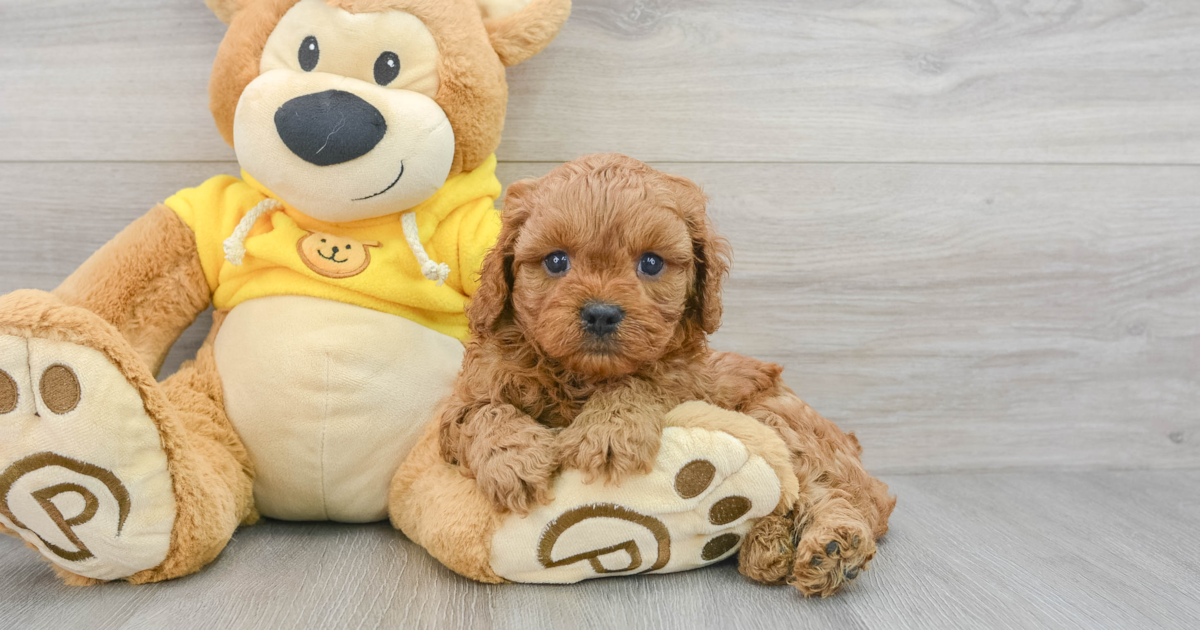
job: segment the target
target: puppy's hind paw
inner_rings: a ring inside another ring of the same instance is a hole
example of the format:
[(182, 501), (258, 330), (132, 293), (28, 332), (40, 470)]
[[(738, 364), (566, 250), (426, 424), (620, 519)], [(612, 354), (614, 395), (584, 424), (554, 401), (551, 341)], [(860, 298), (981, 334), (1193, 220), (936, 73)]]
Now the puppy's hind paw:
[(875, 543), (870, 531), (864, 524), (857, 523), (825, 529), (810, 529), (799, 539), (794, 556), (793, 575), (788, 581), (805, 595), (827, 597), (835, 593), (858, 577), (861, 571), (866, 570), (876, 551)]
[(783, 585), (792, 574), (794, 558), (794, 548), (791, 531), (791, 520), (783, 516), (771, 515), (759, 520), (746, 536), (739, 553), (739, 572), (747, 578), (762, 583), (772, 585)]

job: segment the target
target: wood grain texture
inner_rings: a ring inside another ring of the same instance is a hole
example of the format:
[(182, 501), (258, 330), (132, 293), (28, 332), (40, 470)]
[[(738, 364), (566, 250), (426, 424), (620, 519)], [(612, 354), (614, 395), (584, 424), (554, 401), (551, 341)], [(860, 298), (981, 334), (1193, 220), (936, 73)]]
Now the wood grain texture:
[(143, 586), (114, 584), (88, 588), (62, 587), (37, 555), (10, 537), (0, 540), (0, 627), (33, 630), (147, 628), (423, 627), (521, 629), (599, 627), (664, 629), (735, 628), (1192, 628), (1200, 612), (1200, 548), (1191, 543), (1200, 513), (1200, 471), (1109, 473), (1022, 473), (897, 476), (886, 479), (902, 497), (875, 562), (848, 591), (827, 600), (804, 600), (788, 587), (764, 587), (745, 582), (730, 563), (682, 574), (593, 581), (571, 586), (480, 585), (455, 576), (385, 524), (362, 526), (270, 522), (241, 531), (219, 559), (204, 572), (175, 582)]
[[(761, 161), (1200, 163), (1200, 4), (1187, 0), (852, 0), (783, 3), (776, 0), (576, 0), (574, 14), (560, 37), (543, 55), (511, 71), (511, 108), (500, 158), (513, 161), (563, 161), (588, 152), (615, 150), (659, 161)], [(217, 135), (207, 110), (207, 77), (224, 28), (198, 0), (0, 1), (0, 138), (5, 160), (228, 160), (233, 154)]]
[[(1200, 250), (1200, 168), (965, 165), (720, 165), (667, 163), (656, 166), (700, 181), (712, 197), (710, 211), (735, 248), (734, 274), (726, 289), (726, 319), (714, 345), (785, 364), (787, 380), (818, 410), (861, 437), (869, 466), (884, 473), (1023, 468), (1196, 468), (1200, 462)], [(51, 288), (124, 225), (178, 188), (195, 184), (217, 172), (236, 172), (236, 164), (0, 164), (0, 186), (10, 237), (0, 253), (0, 294), (21, 287)], [(209, 323), (203, 318), (173, 350), (164, 375), (195, 352)], [(551, 164), (505, 164), (498, 173), (503, 181), (542, 174)], [(70, 173), (71, 186), (61, 185), (62, 173)]]

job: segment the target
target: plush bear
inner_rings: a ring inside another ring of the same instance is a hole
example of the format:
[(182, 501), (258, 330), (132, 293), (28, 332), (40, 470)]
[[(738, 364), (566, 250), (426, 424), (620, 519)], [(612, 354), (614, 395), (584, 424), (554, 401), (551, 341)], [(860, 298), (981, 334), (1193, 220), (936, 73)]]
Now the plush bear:
[[(0, 530), (17, 534), (43, 555), (70, 585), (120, 579), (135, 583), (161, 581), (198, 571), (219, 554), (237, 527), (264, 517), (368, 523), (387, 517), (390, 481), (459, 371), (467, 330), (464, 308), (479, 285), (477, 272), (501, 225), (493, 203), (502, 189), (493, 171), (507, 104), (505, 68), (530, 58), (551, 42), (571, 10), (567, 0), (210, 0), (207, 5), (229, 26), (213, 67), (210, 107), (220, 132), (236, 151), (242, 178), (222, 176), (176, 194), (127, 227), (51, 293), (21, 290), (0, 298)], [(172, 342), (209, 304), (215, 308), (212, 331), (194, 359), (160, 384), (155, 377)]]

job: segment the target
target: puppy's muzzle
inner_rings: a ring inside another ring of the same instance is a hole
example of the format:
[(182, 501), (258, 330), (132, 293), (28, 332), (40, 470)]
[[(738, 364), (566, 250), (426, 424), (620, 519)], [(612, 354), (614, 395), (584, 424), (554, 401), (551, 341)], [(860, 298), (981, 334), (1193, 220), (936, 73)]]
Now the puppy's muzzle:
[(589, 302), (580, 310), (583, 327), (589, 333), (597, 337), (605, 337), (615, 332), (625, 317), (625, 312), (621, 307), (615, 304), (600, 302)]

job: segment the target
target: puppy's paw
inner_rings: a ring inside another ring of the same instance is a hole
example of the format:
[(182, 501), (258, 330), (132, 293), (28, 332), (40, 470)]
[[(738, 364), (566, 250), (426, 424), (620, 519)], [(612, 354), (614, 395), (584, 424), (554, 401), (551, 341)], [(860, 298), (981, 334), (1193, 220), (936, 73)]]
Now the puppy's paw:
[(624, 421), (612, 418), (601, 420), (586, 419), (582, 417), (570, 426), (562, 430), (558, 437), (559, 460), (565, 469), (576, 469), (583, 473), (585, 483), (590, 484), (601, 478), (609, 485), (617, 484), (631, 474), (645, 474), (651, 472), (660, 444), (660, 430), (655, 422)]
[(739, 572), (747, 578), (764, 584), (775, 585), (783, 585), (793, 572), (794, 556), (794, 545), (792, 539), (791, 520), (785, 516), (769, 515), (759, 520), (746, 536), (739, 553), (738, 562)]
[(876, 550), (876, 546), (870, 530), (864, 523), (850, 522), (827, 527), (808, 527), (795, 546), (793, 574), (789, 580), (800, 592), (807, 596), (829, 597), (858, 577), (861, 571), (866, 569)]
[(481, 491), (501, 509), (523, 515), (539, 505), (549, 504), (553, 499), (550, 489), (552, 478), (557, 469), (554, 433), (540, 425), (524, 429), (505, 443), (496, 444), (480, 452), (476, 452), (471, 459), (471, 470)]

